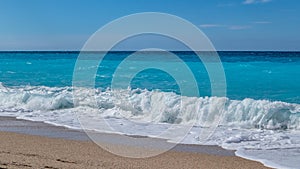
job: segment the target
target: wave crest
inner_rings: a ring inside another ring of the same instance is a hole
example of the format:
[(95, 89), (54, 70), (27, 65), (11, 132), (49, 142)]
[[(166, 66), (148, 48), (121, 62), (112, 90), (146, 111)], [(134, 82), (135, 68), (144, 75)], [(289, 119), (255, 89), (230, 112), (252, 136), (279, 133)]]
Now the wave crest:
[[(6, 114), (3, 112), (14, 112), (10, 114), (17, 117), (31, 114), (26, 117), (39, 116), (39, 113), (47, 113), (47, 117), (51, 117), (54, 122), (52, 114), (56, 113), (57, 116), (65, 116), (65, 113), (73, 112), (87, 114), (83, 111), (93, 110), (101, 113), (103, 117), (118, 118), (124, 118), (132, 120), (138, 120), (143, 122), (181, 124), (192, 124), (198, 126), (205, 126), (217, 118), (220, 118), (220, 125), (229, 127), (248, 128), (279, 129), (300, 129), (300, 105), (296, 104), (277, 101), (260, 100), (256, 100), (248, 98), (243, 100), (233, 100), (223, 97), (191, 97), (181, 96), (174, 93), (136, 89), (118, 90), (108, 90), (80, 88), (76, 89), (76, 102), (73, 101), (72, 87), (64, 87), (26, 86), (14, 88), (5, 87), (0, 83), (0, 110), (1, 114)], [(95, 98), (97, 104), (92, 104), (95, 102), (89, 98)], [(57, 115), (58, 109), (60, 113)]]

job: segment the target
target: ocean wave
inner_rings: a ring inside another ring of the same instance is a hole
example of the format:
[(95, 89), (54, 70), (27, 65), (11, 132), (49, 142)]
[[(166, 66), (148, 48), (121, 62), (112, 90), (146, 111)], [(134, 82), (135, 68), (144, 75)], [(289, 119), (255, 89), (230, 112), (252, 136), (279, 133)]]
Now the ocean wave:
[[(76, 129), (94, 130), (95, 131), (131, 135), (146, 136), (165, 139), (176, 144), (180, 139), (183, 144), (194, 144), (217, 145), (226, 149), (235, 150), (237, 155), (243, 157), (263, 162), (266, 165), (272, 167), (284, 166), (292, 168), (298, 166), (300, 132), (300, 105), (298, 104), (275, 101), (247, 99), (239, 100), (234, 100), (224, 97), (191, 97), (181, 96), (174, 93), (157, 91), (152, 91), (137, 89), (111, 90), (64, 87), (27, 86), (11, 87), (5, 87), (0, 82), (0, 116), (11, 116), (26, 120), (37, 121), (41, 121), (51, 124)], [(181, 132), (180, 127), (172, 124), (177, 124), (190, 127), (186, 134)], [(176, 132), (165, 132), (173, 125)], [(99, 123), (99, 117), (105, 119), (106, 124)], [(220, 126), (212, 129), (208, 127), (214, 127), (216, 120)], [(205, 135), (206, 131), (212, 132), (210, 136)], [(282, 160), (282, 154), (285, 154), (286, 160)], [(107, 124), (109, 124), (109, 130), (107, 130)]]
[[(253, 128), (268, 129), (272, 130), (281, 129), (300, 129), (300, 105), (296, 104), (277, 101), (260, 100), (256, 100), (248, 98), (243, 100), (233, 100), (223, 97), (191, 97), (181, 96), (171, 92), (151, 91), (139, 89), (124, 89), (120, 90), (76, 88), (73, 94), (73, 87), (56, 87), (34, 86), (10, 87), (6, 87), (0, 84), (0, 114), (8, 113), (13, 116), (31, 118), (38, 118), (44, 116), (43, 120), (55, 122), (55, 118), (63, 118), (68, 114), (74, 118), (74, 111), (77, 115), (84, 114), (88, 111), (96, 112), (106, 118), (124, 118), (132, 120), (137, 120), (142, 122), (161, 123), (192, 125), (206, 127), (204, 126), (219, 117), (219, 125), (224, 126), (249, 129)], [(68, 124), (72, 125), (70, 119)]]

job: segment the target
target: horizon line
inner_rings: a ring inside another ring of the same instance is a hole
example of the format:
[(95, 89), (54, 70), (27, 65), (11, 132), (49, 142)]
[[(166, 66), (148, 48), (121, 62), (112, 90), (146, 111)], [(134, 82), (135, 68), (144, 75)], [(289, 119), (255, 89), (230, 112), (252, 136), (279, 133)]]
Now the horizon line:
[[(71, 50), (0, 50), (0, 53), (14, 53), (12, 52), (19, 53), (26, 53), (37, 52), (44, 53), (42, 52), (49, 53), (53, 53), (57, 52), (62, 53), (72, 53), (89, 52), (164, 52), (164, 51), (149, 50), (144, 51), (130, 50), (121, 50), (103, 51), (96, 51), (98, 50), (93, 51), (89, 51)], [(225, 50), (207, 51), (201, 51), (183, 50), (165, 50), (165, 52), (296, 52), (300, 52), (300, 50)]]

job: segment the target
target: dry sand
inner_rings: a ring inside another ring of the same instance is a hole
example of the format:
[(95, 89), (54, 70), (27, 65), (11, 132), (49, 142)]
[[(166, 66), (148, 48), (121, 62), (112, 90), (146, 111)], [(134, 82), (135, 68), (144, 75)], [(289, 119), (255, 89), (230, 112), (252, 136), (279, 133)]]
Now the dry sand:
[[(111, 169), (120, 168), (176, 168), (180, 169), (187, 168), (226, 168), (230, 169), (235, 168), (253, 168), (257, 169), (262, 168), (266, 168), (260, 163), (247, 160), (234, 156), (226, 156), (205, 154), (186, 152), (182, 152), (170, 151), (154, 157), (142, 159), (131, 159), (114, 155), (102, 149), (91, 141), (80, 141), (55, 138), (51, 138), (40, 136), (27, 135), (8, 132), (0, 132), (0, 168), (81, 168), (113, 168)], [(127, 151), (125, 147), (123, 151)]]

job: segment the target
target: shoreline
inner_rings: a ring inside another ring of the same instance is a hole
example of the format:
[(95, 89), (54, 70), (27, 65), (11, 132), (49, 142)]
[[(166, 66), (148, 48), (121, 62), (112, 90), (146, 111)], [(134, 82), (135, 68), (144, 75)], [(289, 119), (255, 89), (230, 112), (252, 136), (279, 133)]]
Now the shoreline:
[[(166, 168), (254, 168), (267, 168), (261, 163), (244, 159), (240, 157), (235, 156), (234, 151), (225, 150), (217, 146), (187, 145), (180, 144), (168, 151), (157, 156), (147, 158), (137, 159), (122, 157), (112, 154), (92, 142), (84, 132), (80, 131), (52, 125), (41, 122), (35, 122), (17, 119), (12, 117), (0, 117), (0, 167), (5, 168), (24, 168), (29, 167), (37, 168), (41, 167), (48, 168), (95, 168), (155, 168), (159, 167)], [(132, 148), (130, 145), (115, 143), (105, 143), (119, 148), (125, 151)], [(106, 137), (114, 137), (118, 138), (118, 134), (109, 134), (101, 133)]]

